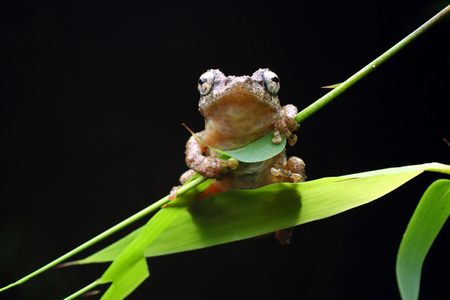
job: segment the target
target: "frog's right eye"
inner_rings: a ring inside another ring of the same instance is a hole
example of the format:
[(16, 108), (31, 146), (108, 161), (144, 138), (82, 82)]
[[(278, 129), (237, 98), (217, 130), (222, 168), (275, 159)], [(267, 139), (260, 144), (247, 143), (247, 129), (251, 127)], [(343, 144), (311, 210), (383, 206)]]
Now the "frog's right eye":
[(276, 96), (280, 88), (280, 81), (277, 75), (273, 72), (269, 70), (268, 70), (263, 73), (263, 81), (267, 91), (271, 94), (271, 95)]
[(214, 80), (215, 78), (213, 73), (209, 71), (207, 71), (201, 75), (198, 81), (198, 89), (201, 95), (203, 96), (207, 95), (211, 91), (214, 84)]

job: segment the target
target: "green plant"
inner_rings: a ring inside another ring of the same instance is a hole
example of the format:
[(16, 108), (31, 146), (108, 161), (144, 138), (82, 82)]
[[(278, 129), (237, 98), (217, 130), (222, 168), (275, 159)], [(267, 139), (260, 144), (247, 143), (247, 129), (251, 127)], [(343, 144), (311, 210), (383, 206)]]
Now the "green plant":
[[(298, 184), (277, 184), (254, 191), (237, 191), (220, 194), (208, 200), (193, 203), (195, 197), (209, 182), (200, 176), (179, 190), (180, 197), (156, 214), (140, 232), (135, 232), (104, 250), (77, 263), (84, 263), (107, 261), (115, 261), (101, 278), (72, 296), (77, 296), (97, 285), (108, 282), (114, 282), (104, 297), (122, 298), (149, 276), (144, 256), (160, 255), (199, 248), (246, 238), (322, 218), (338, 213), (378, 198), (425, 170), (436, 171), (449, 174), (448, 166), (437, 164), (426, 164), (395, 169), (381, 170), (369, 173), (348, 175), (343, 177), (329, 178)], [(403, 47), (437, 20), (440, 16), (449, 11), (448, 6), (443, 12), (343, 83), (297, 115), (297, 121), (301, 122), (328, 103)], [(169, 200), (165, 197), (151, 206), (63, 256), (46, 266), (2, 290), (21, 283), (68, 258), (147, 214), (156, 210)], [(428, 189), (420, 203), (426, 203), (439, 199), (444, 209), (441, 218), (429, 218), (431, 224), (443, 224), (448, 215), (448, 181), (438, 181)], [(414, 238), (414, 225), (410, 225), (412, 232), (407, 237), (399, 252), (398, 274), (401, 290), (413, 281), (403, 282), (403, 266), (411, 266), (407, 257), (423, 258), (433, 239), (433, 235), (424, 235), (428, 240), (425, 247), (413, 255), (408, 255), (408, 241)], [(281, 150), (263, 139), (257, 142), (265, 144), (269, 149), (263, 156), (259, 157), (255, 150), (249, 150), (253, 145), (238, 151), (229, 151), (228, 155), (242, 161), (260, 160), (267, 156), (274, 155)], [(239, 227), (242, 231), (239, 235), (235, 234), (237, 227), (219, 227), (221, 225), (235, 222), (218, 222), (209, 218), (213, 214), (219, 209), (227, 212), (221, 217), (232, 218), (236, 222), (246, 220)], [(190, 227), (197, 235), (184, 235), (188, 241), (176, 238), (176, 243), (170, 241), (181, 229), (185, 233)], [(418, 290), (417, 279), (420, 274), (420, 263), (418, 273), (416, 264), (414, 271), (407, 271), (406, 275), (414, 274), (414, 287)], [(195, 229), (202, 228), (202, 222), (218, 226), (209, 226), (199, 234)], [(366, 192), (349, 195), (357, 186)], [(418, 215), (427, 210), (428, 205), (418, 207)], [(260, 193), (264, 193), (265, 202), (261, 201)], [(245, 197), (245, 201), (233, 200)], [(272, 208), (267, 215), (266, 207)], [(439, 226), (434, 226), (435, 232), (439, 230)], [(190, 218), (194, 212), (197, 218)], [(288, 201), (280, 201), (284, 196)], [(339, 202), (338, 195), (343, 198)], [(369, 193), (369, 187), (374, 189)], [(346, 203), (349, 198), (352, 202)]]

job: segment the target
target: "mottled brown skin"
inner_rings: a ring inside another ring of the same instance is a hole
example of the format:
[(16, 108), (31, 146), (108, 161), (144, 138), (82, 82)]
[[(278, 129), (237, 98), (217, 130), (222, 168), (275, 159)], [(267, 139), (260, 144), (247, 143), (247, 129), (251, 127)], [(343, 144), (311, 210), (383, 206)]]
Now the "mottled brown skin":
[[(273, 143), (281, 143), (281, 134), (285, 135), (291, 145), (295, 144), (297, 138), (292, 132), (297, 130), (299, 126), (294, 120), (298, 109), (292, 105), (280, 106), (277, 94), (279, 86), (279, 81), (275, 74), (267, 69), (260, 69), (251, 76), (226, 76), (218, 70), (212, 69), (202, 75), (213, 78), (212, 82), (203, 82), (201, 77), (199, 81), (199, 88), (201, 95), (199, 106), (199, 110), (205, 119), (205, 129), (196, 135), (209, 146), (222, 150), (230, 150), (240, 148), (260, 138), (275, 129)], [(181, 183), (185, 182), (196, 172), (207, 178), (217, 179), (213, 182), (216, 191), (224, 191), (240, 189), (255, 189), (276, 182), (297, 182), (306, 180), (304, 163), (299, 157), (291, 157), (288, 161), (284, 150), (278, 155), (266, 161), (254, 163), (240, 163), (218, 159), (220, 154), (209, 149), (192, 136), (187, 143), (186, 156), (186, 163), (191, 170), (182, 175), (180, 179)], [(285, 234), (278, 232), (280, 242), (285, 243), (289, 242), (291, 230), (286, 230)]]

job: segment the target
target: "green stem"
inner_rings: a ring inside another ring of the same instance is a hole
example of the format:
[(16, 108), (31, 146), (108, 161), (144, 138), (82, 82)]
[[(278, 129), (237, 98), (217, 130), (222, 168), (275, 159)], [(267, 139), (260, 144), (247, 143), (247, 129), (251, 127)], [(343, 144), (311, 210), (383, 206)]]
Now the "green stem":
[(449, 5), (425, 23), (402, 40), (396, 44), (380, 56), (342, 83), (337, 87), (298, 113), (296, 117), (296, 122), (299, 123), (303, 121), (319, 110), (330, 102), (335, 98), (361, 79), (377, 68), (379, 66), (420, 35), (433, 25), (446, 14), (450, 12), (450, 5)]
[[(107, 230), (81, 245), (67, 253), (30, 274), (11, 284), (0, 289), (0, 293), (1, 292), (15, 286), (23, 283), (33, 277), (61, 263), (67, 259), (82, 251), (131, 224), (141, 218), (158, 209), (169, 201), (169, 196), (165, 196), (165, 197), (149, 206), (143, 210), (128, 218)], [(177, 194), (181, 195), (193, 188), (202, 182), (206, 180), (204, 177), (200, 177), (186, 184), (178, 189)]]
[(93, 282), (82, 289), (81, 289), (75, 293), (63, 299), (65, 300), (69, 300), (74, 299), (77, 297), (82, 295), (90, 290), (95, 287), (103, 283), (99, 281), (95, 281)]
[[(396, 53), (414, 39), (434, 24), (441, 17), (450, 12), (450, 5), (444, 9), (416, 30), (379, 57), (334, 89), (300, 112), (296, 117), (298, 124), (306, 119), (339, 95), (352, 85), (364, 77), (378, 66)], [(23, 283), (33, 277), (61, 263), (67, 259), (84, 250), (98, 242), (122, 229), (159, 208), (169, 201), (169, 197), (167, 196), (148, 207), (123, 221), (81, 245), (69, 252), (32, 273), (11, 284), (0, 289), (0, 293), (10, 288)], [(176, 193), (180, 195), (193, 188), (207, 179), (202, 176), (181, 187)], [(98, 282), (94, 282), (80, 291), (88, 290), (98, 284)]]

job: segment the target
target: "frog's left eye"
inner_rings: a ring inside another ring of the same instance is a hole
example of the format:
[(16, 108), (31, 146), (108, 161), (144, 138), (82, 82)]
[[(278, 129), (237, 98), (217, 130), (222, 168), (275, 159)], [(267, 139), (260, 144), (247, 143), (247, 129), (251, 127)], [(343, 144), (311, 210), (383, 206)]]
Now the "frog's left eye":
[(274, 72), (268, 70), (264, 72), (262, 76), (263, 78), (264, 85), (267, 91), (274, 96), (277, 95), (278, 92), (280, 88), (280, 81), (278, 77)]
[(208, 94), (211, 90), (214, 84), (214, 80), (215, 80), (214, 74), (211, 71), (207, 71), (201, 75), (198, 81), (198, 89), (201, 95), (204, 96)]

